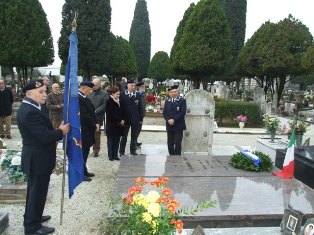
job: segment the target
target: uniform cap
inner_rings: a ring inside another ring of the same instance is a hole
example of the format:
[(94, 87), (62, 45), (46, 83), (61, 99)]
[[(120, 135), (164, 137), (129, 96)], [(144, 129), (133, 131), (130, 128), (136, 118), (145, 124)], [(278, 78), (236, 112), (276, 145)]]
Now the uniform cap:
[(175, 85), (171, 86), (169, 89), (168, 87), (168, 91), (175, 90), (173, 89), (178, 89), (178, 85)]
[(42, 79), (37, 79), (35, 80), (30, 80), (25, 86), (22, 91), (24, 92), (22, 93), (26, 93), (26, 91), (36, 89), (41, 87), (44, 86), (43, 81)]
[(85, 80), (87, 81), (82, 81), (80, 84), (80, 86), (87, 86), (91, 88), (95, 87), (94, 86), (94, 85), (91, 81)]

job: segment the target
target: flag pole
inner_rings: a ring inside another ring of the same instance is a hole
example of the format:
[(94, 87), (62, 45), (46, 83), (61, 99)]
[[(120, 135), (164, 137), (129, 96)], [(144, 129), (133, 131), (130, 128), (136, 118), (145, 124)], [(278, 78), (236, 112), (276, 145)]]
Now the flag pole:
[[(65, 184), (65, 177), (66, 163), (66, 159), (67, 141), (67, 135), (69, 134), (66, 134), (64, 138), (65, 139), (64, 143), (63, 154), (63, 167), (62, 186), (61, 202), (60, 219), (60, 225), (62, 225), (63, 220), (64, 202)], [(69, 87), (70, 89), (70, 82), (71, 78), (69, 77), (68, 84), (67, 101), (67, 105), (66, 106), (67, 108), (66, 113), (67, 119), (68, 121), (69, 113), (69, 106), (70, 92)], [(75, 12), (75, 15), (73, 20), (71, 24), (72, 28), (72, 32), (76, 32), (77, 22), (76, 23), (77, 17), (77, 12)]]

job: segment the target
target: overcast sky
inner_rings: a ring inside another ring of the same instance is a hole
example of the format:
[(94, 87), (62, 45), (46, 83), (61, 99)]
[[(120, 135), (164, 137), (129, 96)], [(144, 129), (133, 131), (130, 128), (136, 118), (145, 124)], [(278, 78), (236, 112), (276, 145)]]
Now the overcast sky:
[[(314, 0), (247, 0), (246, 40), (251, 37), (258, 28), (265, 22), (269, 20), (275, 23), (287, 17), (291, 14), (298, 19), (309, 28), (313, 36), (314, 34), (314, 13), (313, 15), (314, 4)], [(146, 0), (147, 2), (152, 35), (151, 42), (151, 56), (160, 51), (164, 51), (169, 54), (172, 46), (177, 27), (182, 18), (185, 11), (192, 2), (196, 3), (200, 0)], [(130, 27), (133, 17), (136, 0), (111, 0), (112, 15), (111, 30), (115, 35), (121, 36), (128, 40)], [(38, 0), (40, 1), (47, 16), (54, 40), (55, 54), (55, 61), (53, 64), (54, 67), (60, 67), (61, 61), (58, 56), (57, 42), (60, 35), (61, 23), (62, 18), (61, 15), (64, 0)]]

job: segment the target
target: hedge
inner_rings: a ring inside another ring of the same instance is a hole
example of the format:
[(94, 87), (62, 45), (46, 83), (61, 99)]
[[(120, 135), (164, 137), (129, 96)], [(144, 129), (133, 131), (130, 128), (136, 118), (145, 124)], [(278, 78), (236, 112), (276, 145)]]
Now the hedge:
[(251, 102), (239, 101), (223, 99), (215, 99), (215, 119), (218, 120), (218, 124), (222, 124), (223, 119), (228, 119), (232, 120), (238, 116), (242, 114), (242, 115), (246, 115), (248, 118), (248, 122), (253, 123), (260, 123), (261, 120), (259, 108), (257, 104)]

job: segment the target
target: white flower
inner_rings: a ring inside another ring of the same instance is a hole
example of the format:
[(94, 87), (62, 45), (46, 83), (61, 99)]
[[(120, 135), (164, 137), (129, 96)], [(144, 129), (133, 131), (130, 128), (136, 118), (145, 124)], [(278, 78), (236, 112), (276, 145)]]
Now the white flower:
[(2, 164), (5, 159), (5, 157), (6, 156), (0, 155), (0, 166)]
[(15, 166), (20, 165), (21, 165), (21, 157), (19, 156), (14, 156), (11, 161), (11, 165), (17, 165)]

